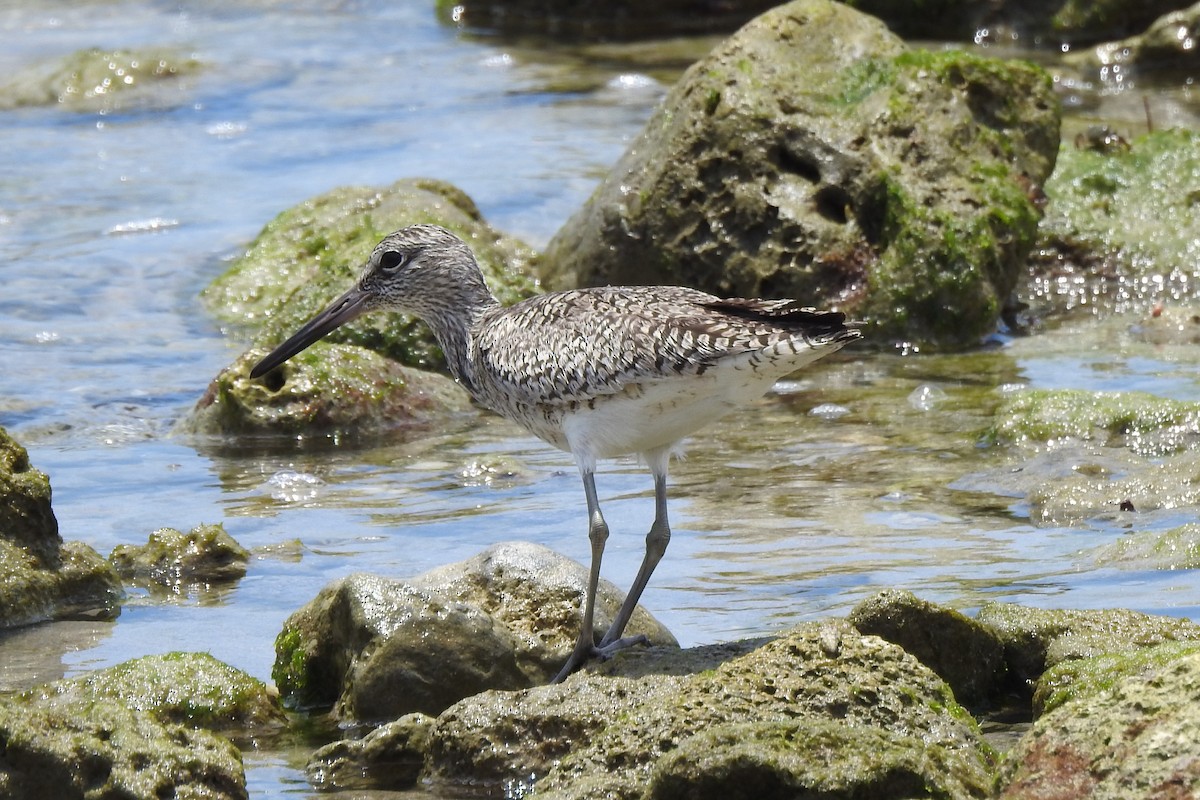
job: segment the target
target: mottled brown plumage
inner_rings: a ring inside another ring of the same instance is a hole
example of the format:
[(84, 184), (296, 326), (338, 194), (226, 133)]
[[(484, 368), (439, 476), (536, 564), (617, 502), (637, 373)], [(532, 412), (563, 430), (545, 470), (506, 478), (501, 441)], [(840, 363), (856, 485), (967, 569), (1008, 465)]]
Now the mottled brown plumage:
[[(665, 489), (668, 458), (679, 440), (716, 418), (762, 395), (776, 380), (860, 337), (858, 330), (846, 327), (842, 313), (817, 311), (790, 300), (723, 299), (685, 287), (606, 287), (549, 293), (503, 308), (488, 288), (469, 248), (458, 238), (438, 226), (416, 225), (389, 235), (376, 247), (355, 286), (253, 368), (252, 377), (261, 375), (345, 322), (371, 310), (403, 310), (422, 318), (437, 336), (452, 374), (480, 404), (524, 426), (534, 434), (573, 455), (581, 470), (588, 504), (592, 562), (580, 639), (558, 681), (592, 655), (607, 654), (631, 643), (620, 636), (669, 538)], [(594, 599), (607, 529), (595, 494), (594, 475), (597, 460), (630, 453), (643, 457), (655, 478), (657, 516), (648, 536), (646, 558), (620, 612), (598, 646), (591, 637)]]

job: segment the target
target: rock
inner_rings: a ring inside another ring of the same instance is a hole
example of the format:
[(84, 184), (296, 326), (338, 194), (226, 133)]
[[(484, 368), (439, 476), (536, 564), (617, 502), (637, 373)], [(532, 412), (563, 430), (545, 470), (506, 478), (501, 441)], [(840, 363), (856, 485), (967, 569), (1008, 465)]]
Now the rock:
[(1001, 776), (999, 798), (1009, 799), (1086, 797), (1098, 800), (1127, 800), (1131, 798), (1186, 798), (1200, 795), (1200, 764), (1196, 744), (1200, 739), (1200, 653), (1193, 652), (1114, 682), (1109, 688), (1071, 700), (1041, 717), (1008, 757)]
[(983, 606), (977, 618), (980, 623), (993, 629), (1004, 643), (1006, 660), (1011, 671), (1022, 680), (1037, 681), (1046, 670), (1065, 661), (1123, 652), (1174, 641), (1200, 641), (1200, 626), (1188, 620), (1152, 615), (1121, 609), (1087, 610), (1045, 610), (1011, 604), (989, 603)]
[(166, 92), (162, 90), (163, 84), (174, 84), (180, 77), (195, 74), (202, 69), (201, 63), (181, 52), (160, 48), (135, 51), (122, 50), (104, 51), (95, 48), (75, 52), (58, 61), (27, 68), (18, 73), (10, 83), (0, 89), (0, 110), (29, 106), (57, 106), (81, 112), (108, 112), (146, 106), (169, 108), (180, 102), (177, 90)]
[(267, 225), (242, 257), (203, 292), (203, 299), (215, 317), (254, 336), (254, 347), (214, 379), (192, 414), (179, 425), (181, 432), (222, 435), (253, 433), (373, 433), (423, 427), (469, 408), (469, 399), (452, 381), (405, 367), (446, 370), (433, 334), (415, 318), (399, 314), (370, 314), (346, 325), (257, 382), (248, 380), (250, 367), (352, 285), (362, 264), (384, 235), (409, 224), (430, 222), (446, 226), (470, 244), (490, 285), (502, 302), (511, 303), (536, 293), (536, 283), (527, 274), (535, 255), (529, 247), (490, 228), (468, 196), (447, 183), (426, 179), (406, 179), (384, 189), (339, 188), (284, 212)]
[(1069, 389), (1051, 390), (1026, 390), (1007, 393), (995, 415), (996, 421), (985, 438), (992, 443), (1044, 444), (1069, 439), (1085, 440), (1108, 446), (1124, 446), (1140, 456), (1159, 456), (1200, 447), (1200, 404), (1157, 397), (1143, 392), (1095, 392)]
[(1197, 65), (1197, 41), (1200, 37), (1200, 2), (1187, 8), (1172, 10), (1153, 21), (1145, 31), (1121, 40), (1102, 43), (1092, 48), (1068, 54), (1067, 63), (1098, 73), (1121, 74), (1125, 78), (1159, 72), (1183, 72), (1194, 70)]
[(876, 635), (903, 648), (947, 682), (959, 702), (968, 706), (985, 704), (997, 694), (1005, 676), (1004, 648), (995, 632), (953, 610), (924, 601), (907, 591), (886, 590), (857, 605), (847, 619), (860, 633)]
[(955, 757), (943, 748), (930, 748), (919, 736), (873, 726), (860, 726), (820, 719), (761, 723), (755, 722), (717, 725), (685, 739), (656, 763), (644, 796), (648, 800), (673, 800), (677, 798), (735, 798), (784, 800), (797, 797), (848, 800), (858, 798), (983, 797), (979, 784), (965, 784), (955, 773)]
[(1031, 199), (1054, 165), (1058, 144), (1058, 109), (1047, 75), (1035, 67), (961, 53), (910, 51), (878, 21), (826, 0), (797, 0), (760, 16), (689, 69), (585, 206), (554, 236), (543, 258), (541, 273), (550, 288), (611, 283), (685, 283), (722, 295), (799, 297), (818, 306), (835, 305), (869, 322), (873, 339), (964, 347), (991, 331), (1018, 277), (1035, 234), (1039, 212)]
[(60, 680), (31, 689), (21, 696), (27, 700), (52, 702), (61, 706), (80, 706), (104, 700), (111, 700), (152, 715), (159, 721), (224, 732), (241, 737), (259, 737), (279, 732), (287, 721), (276, 693), (260, 681), (206, 653), (173, 653), (145, 656), (74, 678)]
[(240, 754), (235, 746), (211, 729), (236, 730), (240, 736), (255, 737), (279, 731), (286, 720), (275, 696), (260, 682), (204, 654), (174, 653), (141, 658), (76, 678), (54, 682), (0, 700), (0, 741), (6, 743), (0, 755), (0, 796), (37, 800), (84, 797), (154, 800), (165, 797), (200, 800), (248, 797)]
[(249, 553), (229, 535), (221, 524), (202, 525), (193, 528), (187, 535), (173, 528), (163, 528), (153, 532), (145, 546), (118, 545), (110, 555), (109, 560), (120, 575), (127, 580), (156, 585), (177, 591), (184, 590), (188, 584), (208, 584), (236, 581), (245, 575)]
[(80, 542), (63, 543), (51, 505), (51, 489), (48, 477), (30, 464), (27, 451), (0, 427), (0, 629), (24, 625), (48, 619), (58, 619), (81, 615), (114, 618), (119, 612), (119, 603), (123, 596), (120, 580), (108, 564), (91, 548)]
[[(355, 187), (334, 189), (284, 212), (266, 226), (241, 258), (204, 290), (202, 297), (209, 310), (220, 320), (253, 333), (255, 348), (270, 348), (287, 337), (353, 284), (360, 268), (381, 238), (399, 228), (416, 223), (435, 223), (450, 229), (470, 245), (490, 286), (502, 302), (510, 303), (536, 293), (536, 285), (527, 273), (535, 257), (531, 248), (490, 228), (470, 198), (449, 183), (425, 179), (404, 179), (384, 189)], [(329, 342), (353, 344), (409, 366), (443, 370), (442, 358), (432, 334), (412, 317), (398, 314), (373, 314), (342, 327), (326, 338)]]
[(321, 790), (368, 788), (379, 786), (407, 787), (415, 785), (421, 773), (433, 719), (423, 714), (412, 713), (376, 728), (361, 739), (336, 741), (317, 750), (310, 759), (306, 771), (312, 784)]
[(31, 703), (0, 698), (0, 737), (6, 744), (0, 760), (0, 796), (30, 800), (62, 800), (66, 798), (126, 798), (130, 800), (157, 800), (166, 796), (185, 800), (236, 800), (248, 797), (240, 754), (229, 741), (207, 731), (154, 720), (153, 716), (112, 700)]
[(1094, 149), (1063, 146), (1057, 168), (1045, 185), (1047, 201), (1032, 265), (1019, 293), (1035, 317), (1079, 311), (1095, 314), (1148, 312), (1159, 300), (1171, 304), (1193, 301), (1200, 297), (1200, 278), (1194, 254), (1194, 220), (1200, 174), (1200, 132), (1178, 129), (1158, 131), (1132, 139), (1129, 148)]
[[(276, 643), (275, 682), (291, 701), (303, 707), (335, 706), (334, 713), (340, 719), (383, 720), (414, 712), (437, 714), (461, 698), (490, 689), (518, 689), (548, 681), (566, 660), (578, 635), (579, 613), (588, 571), (581, 565), (540, 546), (521, 542), (495, 545), (474, 558), (404, 581), (360, 574), (341, 579), (324, 588), (312, 602), (288, 618)], [(597, 600), (596, 627), (603, 631), (617, 611), (624, 596), (611, 584), (603, 580)], [(655, 643), (674, 644), (674, 638), (641, 608), (629, 623), (628, 635), (647, 634)]]
[(1085, 658), (1062, 661), (1045, 671), (1036, 684), (1033, 697), (1033, 710), (1036, 718), (1052, 711), (1066, 703), (1096, 696), (1112, 688), (1116, 683), (1131, 677), (1140, 677), (1144, 680), (1152, 680), (1156, 673), (1182, 657), (1200, 653), (1200, 641), (1169, 641), (1164, 643)]
[[(694, 786), (728, 787), (733, 775), (747, 791), (717, 796), (752, 797), (756, 788), (816, 786), (823, 779), (837, 780), (847, 791), (828, 797), (908, 797), (871, 794), (871, 788), (908, 786), (912, 780), (939, 787), (944, 797), (985, 797), (993, 761), (971, 718), (957, 705), (945, 683), (899, 648), (836, 623), (809, 624), (740, 656), (710, 662), (706, 670), (686, 675), (648, 665), (661, 650), (643, 651), (634, 659), (617, 658), (607, 674), (580, 672), (563, 683), (513, 693), (489, 692), (465, 699), (443, 712), (434, 723), (426, 762), (434, 781), (461, 779), (521, 787), (532, 782), (538, 796), (552, 798), (596, 797), (637, 798), (650, 787), (651, 796), (684, 796), (669, 792), (683, 786), (687, 797)], [(783, 740), (741, 760), (747, 741), (774, 739)], [(638, 677), (620, 676), (624, 663), (636, 664)], [(889, 749), (868, 756), (860, 750), (867, 743)], [(928, 758), (915, 758), (915, 748), (927, 751)], [(835, 752), (803, 749), (836, 746)]]
[(1189, 523), (1164, 531), (1142, 530), (1125, 534), (1118, 540), (1094, 552), (1093, 557), (1096, 564), (1125, 569), (1193, 570), (1200, 569), (1200, 523)]
[(471, 408), (469, 396), (448, 377), (407, 367), (360, 347), (319, 342), (257, 381), (249, 378), (249, 370), (269, 351), (259, 348), (252, 349), (220, 373), (211, 383), (189, 417), (179, 423), (179, 432), (207, 435), (236, 435), (278, 433), (299, 435), (308, 434), (370, 435), (383, 431), (420, 431), (445, 422), (454, 415), (467, 413)]

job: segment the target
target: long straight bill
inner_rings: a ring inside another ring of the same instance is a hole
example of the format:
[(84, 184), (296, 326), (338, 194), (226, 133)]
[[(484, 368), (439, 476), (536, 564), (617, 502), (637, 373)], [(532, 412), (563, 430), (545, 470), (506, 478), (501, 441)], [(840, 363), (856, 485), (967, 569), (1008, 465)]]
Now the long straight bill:
[(367, 310), (366, 303), (369, 295), (356, 287), (346, 292), (253, 367), (250, 373), (251, 380), (260, 377), (289, 359), (337, 328), (359, 317)]

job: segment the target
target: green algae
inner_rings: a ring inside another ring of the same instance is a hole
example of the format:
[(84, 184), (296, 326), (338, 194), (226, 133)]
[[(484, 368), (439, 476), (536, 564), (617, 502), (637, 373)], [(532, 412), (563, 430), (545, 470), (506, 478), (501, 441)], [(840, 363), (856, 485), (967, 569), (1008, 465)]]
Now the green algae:
[(1111, 446), (1123, 446), (1142, 456), (1159, 456), (1191, 449), (1200, 444), (1200, 404), (1163, 398), (1141, 392), (1094, 392), (1082, 390), (1024, 390), (1008, 394), (996, 414), (996, 421), (984, 438), (987, 443), (1012, 443), (1045, 444), (1068, 438), (1094, 441)]
[(0, 88), (0, 109), (55, 104), (77, 111), (107, 110), (138, 102), (154, 102), (155, 98), (150, 91), (155, 85), (198, 73), (204, 67), (199, 61), (177, 51), (161, 48), (138, 50), (103, 50), (94, 48), (75, 52), (57, 62), (28, 68), (22, 71), (8, 84)]

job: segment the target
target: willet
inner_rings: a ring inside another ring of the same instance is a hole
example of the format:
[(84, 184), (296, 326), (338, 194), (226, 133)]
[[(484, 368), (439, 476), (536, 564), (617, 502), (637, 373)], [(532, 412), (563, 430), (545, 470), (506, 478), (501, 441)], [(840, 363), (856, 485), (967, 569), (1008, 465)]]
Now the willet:
[[(626, 626), (669, 541), (666, 484), (669, 457), (685, 436), (764, 394), (779, 379), (860, 337), (860, 331), (846, 326), (843, 313), (813, 310), (791, 300), (722, 299), (690, 288), (663, 286), (593, 288), (547, 293), (504, 308), (491, 293), (469, 247), (452, 233), (434, 225), (415, 225), (390, 234), (376, 246), (355, 285), (260, 362), (250, 371), (251, 378), (259, 377), (340, 326), (371, 310), (404, 311), (421, 318), (432, 330), (445, 354), (451, 374), (481, 405), (520, 424), (541, 439), (573, 455), (581, 474), (587, 504), (591, 562), (578, 642), (555, 681), (560, 681), (591, 657), (605, 657), (646, 637), (622, 638)], [(637, 453), (653, 474), (656, 510), (641, 567), (614, 621), (598, 643), (594, 639), (593, 618), (602, 557), (609, 531), (598, 502), (594, 473), (599, 459)]]

